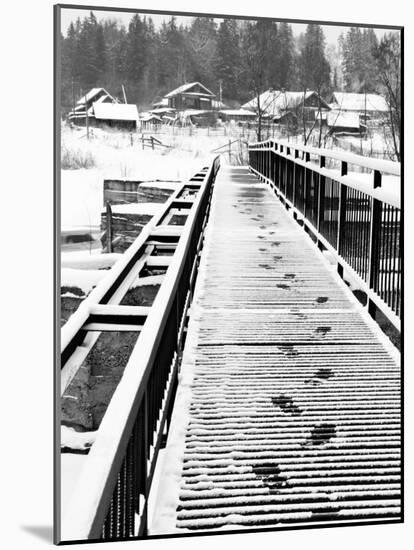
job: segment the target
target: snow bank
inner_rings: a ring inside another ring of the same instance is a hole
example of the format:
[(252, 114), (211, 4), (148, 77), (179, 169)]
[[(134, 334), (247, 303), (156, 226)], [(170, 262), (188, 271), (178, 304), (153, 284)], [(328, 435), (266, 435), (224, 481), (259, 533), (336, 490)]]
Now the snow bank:
[(162, 203), (154, 203), (149, 202), (145, 203), (131, 203), (115, 205), (112, 206), (112, 214), (125, 214), (146, 215), (150, 215), (152, 216), (157, 214), (166, 206)]
[(92, 269), (85, 270), (85, 269), (62, 268), (61, 273), (61, 286), (76, 287), (81, 289), (85, 295), (87, 294), (93, 289), (106, 273), (106, 270)]
[(110, 268), (116, 261), (122, 257), (122, 254), (116, 253), (108, 253), (108, 254), (96, 252), (91, 254), (89, 251), (78, 251), (74, 252), (65, 252), (61, 254), (61, 264), (62, 268), (73, 268), (85, 270), (104, 270)]
[(100, 226), (100, 215), (103, 203), (103, 175), (99, 170), (93, 169), (84, 169), (80, 170), (61, 170), (61, 226)]
[(86, 450), (92, 446), (95, 440), (97, 432), (96, 431), (88, 432), (79, 432), (69, 427), (65, 426), (61, 426), (61, 448), (66, 447), (75, 450)]
[(140, 188), (145, 187), (160, 189), (164, 189), (175, 190), (183, 183), (180, 181), (148, 181), (140, 184)]

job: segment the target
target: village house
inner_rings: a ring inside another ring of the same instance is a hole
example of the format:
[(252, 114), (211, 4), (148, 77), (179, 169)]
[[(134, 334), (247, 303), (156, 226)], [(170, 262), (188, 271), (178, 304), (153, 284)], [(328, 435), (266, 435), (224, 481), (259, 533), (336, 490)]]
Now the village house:
[(140, 121), (141, 129), (152, 129), (161, 125), (163, 121), (161, 117), (151, 112), (147, 112), (149, 113), (145, 113), (140, 116)]
[(77, 101), (75, 106), (68, 116), (68, 119), (77, 124), (82, 124), (82, 119), (85, 119), (87, 114), (89, 116), (93, 116), (93, 103), (100, 102), (113, 103), (117, 100), (108, 92), (103, 88), (92, 88), (88, 93), (83, 96)]
[(84, 126), (87, 124), (93, 127), (108, 127), (129, 130), (129, 131), (137, 129), (138, 115), (137, 105), (121, 103), (103, 88), (94, 88), (78, 100), (75, 107), (68, 115), (68, 121), (77, 125)]
[(329, 134), (334, 135), (356, 135), (354, 134), (364, 135), (367, 129), (366, 125), (361, 122), (359, 113), (353, 112), (342, 112), (338, 110), (332, 110), (327, 115), (327, 121), (326, 119)]
[(213, 110), (212, 102), (216, 95), (209, 90), (205, 86), (198, 82), (193, 82), (182, 85), (168, 93), (165, 97), (168, 101), (168, 107), (181, 111), (192, 109), (197, 110)]
[(269, 89), (253, 99), (241, 106), (241, 108), (257, 113), (259, 105), (262, 116), (268, 117), (276, 123), (285, 124), (297, 122), (304, 119), (309, 122), (315, 121), (319, 113), (328, 112), (330, 108), (326, 101), (315, 91), (298, 92), (286, 91), (280, 91)]
[(389, 109), (385, 98), (377, 94), (354, 93), (340, 92), (334, 92), (331, 98), (330, 107), (334, 110), (349, 113), (356, 113), (360, 115), (363, 121), (371, 119), (382, 118), (388, 113)]

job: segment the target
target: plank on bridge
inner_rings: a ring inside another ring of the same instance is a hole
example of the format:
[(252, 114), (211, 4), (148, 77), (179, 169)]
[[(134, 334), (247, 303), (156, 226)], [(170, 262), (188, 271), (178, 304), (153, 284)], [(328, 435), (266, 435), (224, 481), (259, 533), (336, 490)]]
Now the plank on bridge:
[(333, 522), (398, 520), (400, 516), (400, 375), (397, 352), (306, 235), (271, 192), (244, 168), (221, 169), (215, 185), (212, 207), (194, 300), (176, 400), (156, 505), (156, 516), (150, 529), (151, 534), (195, 532), (201, 530), (236, 529)]

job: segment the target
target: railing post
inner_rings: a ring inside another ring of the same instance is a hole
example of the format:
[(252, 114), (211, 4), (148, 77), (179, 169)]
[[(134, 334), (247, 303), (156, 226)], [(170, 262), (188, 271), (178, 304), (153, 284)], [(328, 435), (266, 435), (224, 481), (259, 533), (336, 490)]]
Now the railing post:
[[(297, 188), (298, 172), (301, 168), (296, 163), (294, 163), (293, 180), (292, 203), (295, 207), (296, 205), (296, 194)], [(298, 159), (299, 157), (299, 152), (295, 147), (294, 152), (294, 159)]]
[[(347, 190), (346, 186), (341, 183), (340, 186), (339, 209), (338, 210), (338, 223), (337, 246), (337, 251), (339, 255), (341, 255), (343, 243), (343, 235), (344, 227), (346, 219), (346, 194)], [(341, 161), (341, 176), (347, 175), (348, 171), (348, 163), (344, 161)], [(340, 264), (338, 264), (338, 272), (341, 277), (343, 276), (343, 266)]]
[[(370, 237), (369, 260), (369, 275), (368, 280), (369, 288), (375, 290), (376, 285), (379, 273), (380, 261), (380, 235), (382, 212), (382, 202), (376, 199), (372, 199), (371, 214)], [(368, 311), (372, 316), (375, 312), (375, 306), (369, 298), (367, 301)]]
[(259, 170), (260, 176), (261, 181), (263, 177), (263, 167), (264, 163), (263, 154), (263, 147), (264, 146), (260, 145), (259, 153), (260, 157), (260, 168)]
[[(325, 176), (319, 174), (319, 187), (318, 191), (317, 214), (317, 230), (319, 234), (321, 230), (321, 225), (323, 224), (324, 218), (324, 213), (325, 191)], [(319, 160), (320, 167), (323, 168), (325, 167), (325, 162), (326, 160), (324, 156), (321, 156)]]
[[(338, 225), (337, 244), (336, 248), (339, 256), (341, 256), (343, 245), (344, 235), (344, 231), (346, 219), (346, 204), (347, 190), (347, 186), (341, 183), (340, 186), (339, 204), (338, 215)], [(337, 269), (340, 276), (343, 277), (343, 266), (340, 264), (338, 264)]]
[(146, 535), (148, 527), (147, 521), (148, 517), (148, 498), (149, 494), (148, 477), (148, 470), (147, 466), (148, 462), (150, 449), (149, 448), (149, 422), (148, 391), (145, 391), (143, 399), (144, 399), (144, 413), (143, 426), (144, 432), (143, 437), (144, 459), (144, 463), (142, 466), (143, 470), (144, 480), (143, 486), (144, 492), (145, 502), (141, 517), (141, 523), (142, 535)]
[(374, 181), (373, 185), (374, 189), (379, 188), (382, 186), (382, 176), (380, 171), (374, 170)]
[(107, 253), (112, 253), (113, 249), (112, 244), (113, 239), (112, 232), (113, 223), (112, 222), (112, 209), (109, 201), (107, 201), (106, 204), (106, 231), (107, 249)]
[[(319, 234), (321, 230), (321, 225), (323, 224), (324, 218), (324, 211), (325, 189), (325, 176), (319, 175), (318, 203), (317, 210), (317, 230)], [(321, 168), (325, 168), (326, 160), (325, 156), (320, 156), (319, 163)]]
[[(382, 202), (372, 197), (371, 208), (370, 233), (368, 267), (368, 288), (375, 290), (375, 289), (380, 269), (380, 234), (382, 218)], [(374, 180), (373, 185), (374, 189), (381, 187), (382, 181), (382, 177), (380, 171), (374, 170)], [(367, 302), (368, 311), (373, 318), (375, 316), (376, 306), (368, 297)]]

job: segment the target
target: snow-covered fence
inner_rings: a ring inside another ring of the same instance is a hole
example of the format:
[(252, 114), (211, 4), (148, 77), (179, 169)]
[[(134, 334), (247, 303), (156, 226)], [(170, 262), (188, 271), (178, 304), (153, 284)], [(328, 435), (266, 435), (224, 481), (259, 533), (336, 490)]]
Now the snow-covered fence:
[[(169, 423), (177, 382), (180, 356), (184, 341), (187, 315), (195, 282), (205, 226), (207, 221), (213, 184), (219, 167), (219, 157), (180, 187), (168, 201), (163, 209), (144, 230), (83, 303), (62, 330), (62, 391), (67, 386), (95, 341), (91, 335), (118, 326), (117, 330), (139, 330), (140, 334), (100, 425), (94, 442), (88, 454), (62, 521), (60, 540), (117, 539), (146, 534), (148, 499), (162, 437)], [(167, 268), (165, 276), (151, 308), (120, 305), (123, 296), (142, 269), (152, 266)], [(188, 213), (184, 226), (168, 225), (178, 210)]]
[[(280, 140), (269, 140), (264, 142), (249, 144), (249, 163), (251, 170), (272, 187), (287, 209), (292, 209), (294, 216), (313, 237), (321, 249), (326, 249), (333, 254), (338, 264), (338, 271), (342, 277), (345, 270), (352, 278), (356, 284), (367, 296), (367, 303), (370, 313), (374, 314), (378, 307), (396, 328), (400, 330), (401, 294), (401, 267), (400, 244), (401, 215), (400, 202), (400, 163), (370, 158), (335, 150), (320, 149)], [(351, 167), (363, 167), (368, 173), (353, 172)], [(330, 168), (325, 167), (328, 159)]]

